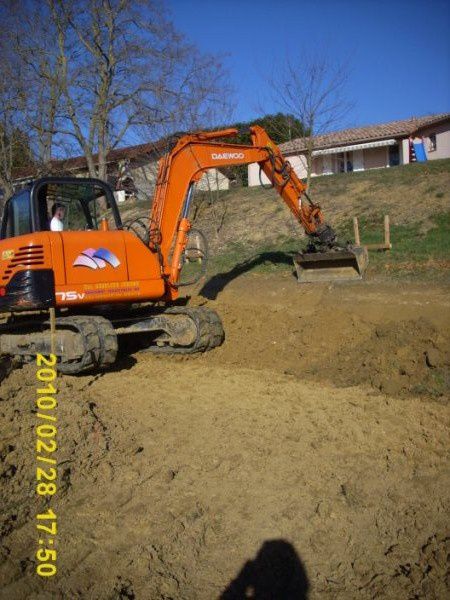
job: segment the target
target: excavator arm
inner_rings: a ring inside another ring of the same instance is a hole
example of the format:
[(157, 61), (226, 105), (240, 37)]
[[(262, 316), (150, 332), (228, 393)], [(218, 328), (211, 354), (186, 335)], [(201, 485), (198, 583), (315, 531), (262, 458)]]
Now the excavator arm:
[[(186, 245), (188, 233), (190, 229), (189, 213), (194, 183), (200, 179), (205, 171), (211, 168), (258, 163), (305, 232), (323, 248), (331, 249), (336, 246), (334, 232), (324, 221), (323, 214), (319, 206), (311, 202), (306, 192), (306, 187), (296, 174), (290, 164), (283, 156), (279, 148), (270, 138), (261, 126), (250, 127), (252, 145), (235, 144), (217, 140), (234, 136), (239, 132), (232, 128), (219, 131), (199, 133), (183, 136), (170, 153), (160, 159), (155, 194), (152, 206), (150, 232), (150, 245), (152, 249), (157, 249), (162, 259), (163, 274), (171, 287), (176, 288), (180, 273), (181, 257)], [(314, 261), (318, 264), (317, 255)]]

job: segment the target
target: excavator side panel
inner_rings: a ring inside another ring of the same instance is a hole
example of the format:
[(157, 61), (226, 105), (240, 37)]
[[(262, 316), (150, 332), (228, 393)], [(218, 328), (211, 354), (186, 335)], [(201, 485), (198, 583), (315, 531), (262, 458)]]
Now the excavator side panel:
[(131, 232), (117, 230), (109, 231), (64, 232), (56, 234), (61, 237), (66, 277), (64, 285), (56, 285), (57, 306), (100, 303), (105, 304), (120, 302), (144, 302), (150, 300), (159, 300), (165, 295), (165, 283), (162, 277), (158, 255), (145, 246), (140, 239)]

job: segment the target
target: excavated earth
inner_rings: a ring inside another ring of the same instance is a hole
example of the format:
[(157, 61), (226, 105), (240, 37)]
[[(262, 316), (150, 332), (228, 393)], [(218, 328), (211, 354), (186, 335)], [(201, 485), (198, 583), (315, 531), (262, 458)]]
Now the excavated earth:
[(194, 294), (190, 302), (214, 307), (222, 317), (227, 335), (223, 346), (202, 356), (169, 358), (140, 354), (123, 354), (114, 370), (104, 374), (59, 378), (58, 433), (59, 491), (49, 504), (58, 516), (58, 575), (44, 580), (35, 575), (35, 552), (38, 546), (34, 515), (47, 508), (34, 491), (35, 463), (35, 365), (3, 373), (0, 395), (1, 428), (0, 463), (1, 493), (0, 598), (21, 599), (254, 599), (443, 599), (449, 597), (449, 395), (450, 302), (447, 287), (392, 282), (300, 287), (289, 275), (246, 275), (232, 281), (216, 278)]

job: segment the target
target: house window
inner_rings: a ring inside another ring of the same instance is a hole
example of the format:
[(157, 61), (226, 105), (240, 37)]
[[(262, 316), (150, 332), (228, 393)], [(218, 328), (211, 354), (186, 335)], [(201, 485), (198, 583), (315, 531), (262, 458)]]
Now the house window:
[(438, 150), (437, 149), (437, 145), (436, 134), (430, 134), (429, 139), (429, 147), (428, 149), (430, 152)]
[(391, 145), (393, 146), (389, 146), (389, 165), (390, 167), (394, 166), (398, 166), (400, 164), (399, 147), (398, 145)]

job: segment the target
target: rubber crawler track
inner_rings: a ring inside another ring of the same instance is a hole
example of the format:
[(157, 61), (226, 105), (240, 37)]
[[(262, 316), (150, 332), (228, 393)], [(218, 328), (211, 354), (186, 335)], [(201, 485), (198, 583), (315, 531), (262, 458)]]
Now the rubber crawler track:
[(70, 317), (58, 318), (56, 322), (57, 329), (69, 329), (74, 330), (79, 333), (83, 341), (84, 349), (83, 356), (77, 360), (67, 361), (62, 360), (57, 367), (63, 374), (75, 374), (94, 369), (98, 367), (101, 350), (101, 345), (98, 330), (98, 325), (93, 317), (74, 316)]
[(184, 315), (190, 319), (195, 323), (197, 330), (197, 338), (194, 344), (188, 347), (156, 346), (151, 346), (142, 350), (145, 352), (151, 352), (157, 354), (190, 354), (200, 352), (204, 352), (221, 345), (225, 337), (222, 322), (216, 312), (206, 307), (172, 307), (163, 312), (167, 314), (177, 314)]
[(57, 319), (57, 328), (70, 329), (77, 331), (82, 336), (84, 347), (84, 352), (82, 358), (72, 361), (62, 361), (59, 365), (59, 369), (62, 373), (69, 374), (75, 374), (92, 370), (105, 369), (112, 365), (116, 360), (118, 344), (116, 334), (112, 325), (108, 320), (100, 316), (76, 316), (72, 317), (66, 317)]

